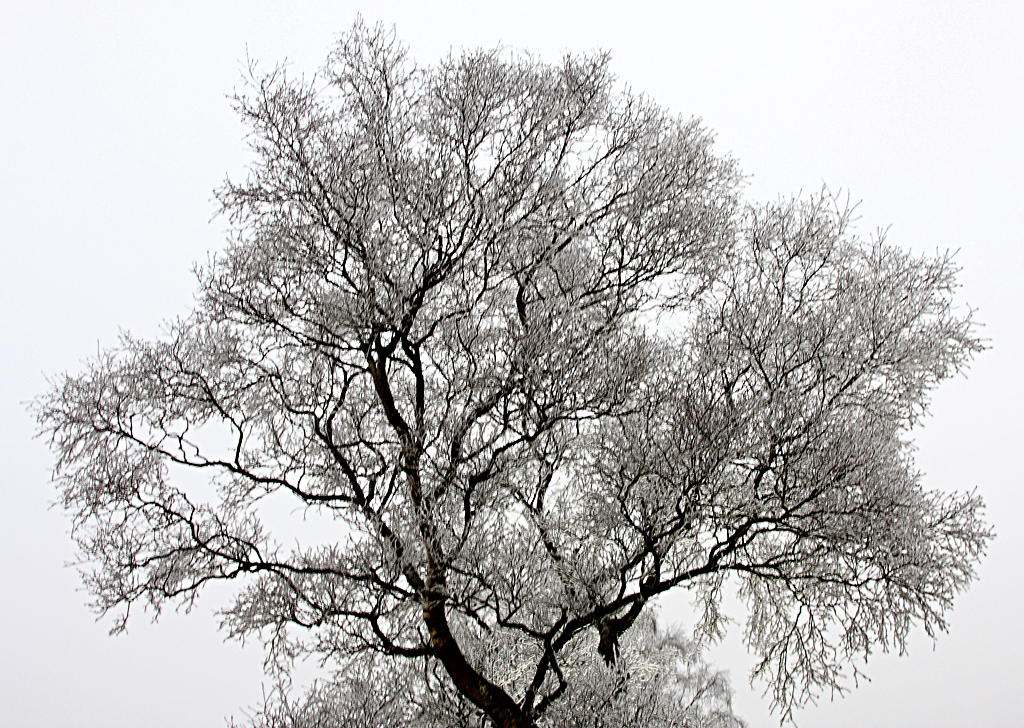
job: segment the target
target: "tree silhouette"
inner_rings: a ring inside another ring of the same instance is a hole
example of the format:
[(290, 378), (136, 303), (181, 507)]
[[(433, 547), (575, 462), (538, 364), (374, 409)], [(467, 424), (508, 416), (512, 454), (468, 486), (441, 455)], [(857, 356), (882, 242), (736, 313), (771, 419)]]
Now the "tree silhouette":
[[(928, 392), (981, 349), (969, 318), (952, 307), (956, 268), (947, 256), (915, 258), (880, 239), (860, 240), (849, 231), (849, 213), (828, 196), (759, 206), (741, 205), (737, 164), (714, 153), (709, 131), (615, 85), (605, 56), (568, 57), (558, 66), (502, 51), (474, 51), (417, 68), (391, 33), (356, 24), (312, 80), (256, 71), (236, 101), (255, 158), (245, 182), (227, 182), (217, 195), (235, 231), (227, 248), (200, 271), (196, 308), (157, 341), (124, 340), (37, 400), (37, 416), (57, 455), (56, 473), (99, 611), (117, 610), (122, 627), (132, 604), (189, 603), (210, 581), (237, 579), (243, 584), (223, 620), (231, 635), (261, 634), (274, 664), (309, 652), (337, 659), (364, 652), (437, 661), (460, 694), (502, 727), (538, 725), (573, 688), (567, 660), (589, 639), (607, 664), (654, 597), (676, 587), (688, 587), (704, 605), (704, 630), (716, 631), (722, 582), (735, 574), (751, 613), (745, 638), (784, 715), (822, 686), (838, 685), (845, 665), (879, 645), (902, 645), (912, 622), (939, 631), (954, 594), (967, 586), (988, 537), (979, 497), (925, 491), (913, 466), (907, 434), (923, 413)], [(265, 525), (266, 503), (281, 492), (334, 525), (332, 539), (286, 547)], [(504, 683), (475, 655), (497, 634), (515, 634), (522, 679)], [(206, 491), (176, 480), (182, 467), (209, 475)]]

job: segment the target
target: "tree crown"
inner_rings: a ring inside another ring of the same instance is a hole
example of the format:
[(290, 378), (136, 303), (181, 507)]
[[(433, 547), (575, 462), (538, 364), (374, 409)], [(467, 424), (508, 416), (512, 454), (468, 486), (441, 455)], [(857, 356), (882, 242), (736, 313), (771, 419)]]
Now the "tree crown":
[[(718, 602), (725, 577), (738, 575), (751, 612), (746, 637), (784, 715), (824, 686), (840, 686), (843, 667), (878, 646), (902, 646), (912, 622), (938, 631), (955, 593), (966, 587), (989, 536), (979, 497), (925, 491), (913, 466), (908, 435), (937, 383), (963, 368), (981, 346), (970, 320), (953, 306), (956, 268), (949, 255), (915, 258), (879, 238), (865, 241), (850, 233), (850, 213), (827, 196), (757, 206), (740, 204), (737, 163), (712, 151), (712, 136), (698, 121), (673, 117), (646, 98), (615, 89), (606, 56), (566, 57), (559, 66), (496, 51), (465, 52), (426, 69), (413, 65), (391, 33), (356, 24), (312, 81), (255, 71), (236, 100), (255, 158), (245, 182), (226, 182), (217, 195), (235, 230), (229, 245), (199, 272), (198, 306), (157, 342), (125, 339), (77, 375), (63, 376), (35, 407), (57, 455), (56, 474), (99, 610), (126, 608), (192, 599), (210, 580), (246, 578), (223, 622), (233, 635), (262, 634), (273, 660), (308, 652), (337, 657), (367, 652), (437, 661), (460, 694), (501, 726), (532, 726), (571, 691), (571, 654), (590, 636), (604, 661), (615, 663), (619, 642), (655, 596), (678, 586), (690, 587), (705, 606), (705, 631), (719, 630)], [(264, 527), (260, 508), (272, 492), (288, 493), (336, 525), (336, 540), (287, 548)], [(515, 635), (515, 680), (473, 655), (500, 635)], [(204, 498), (172, 481), (170, 466), (207, 472), (216, 488)]]

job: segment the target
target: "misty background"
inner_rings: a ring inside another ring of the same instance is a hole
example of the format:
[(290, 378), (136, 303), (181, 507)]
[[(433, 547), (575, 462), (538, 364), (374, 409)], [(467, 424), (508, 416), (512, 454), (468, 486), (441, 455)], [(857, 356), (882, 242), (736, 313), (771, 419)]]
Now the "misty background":
[[(109, 620), (95, 620), (75, 569), (63, 566), (74, 557), (68, 520), (53, 503), (52, 458), (24, 405), (47, 388), (45, 375), (78, 370), (85, 358), (116, 344), (120, 328), (149, 339), (159, 335), (162, 321), (188, 313), (194, 286), (192, 267), (223, 245), (226, 227), (210, 194), (227, 175), (243, 178), (247, 158), (242, 127), (226, 100), (250, 57), (266, 68), (288, 59), (292, 73), (313, 73), (357, 15), (392, 25), (422, 65), (458, 49), (504, 45), (556, 62), (564, 52), (610, 51), (618, 80), (683, 116), (700, 116), (717, 134), (717, 151), (735, 154), (749, 178), (746, 195), (757, 200), (818, 192), (824, 186), (860, 203), (855, 231), (865, 237), (888, 227), (888, 240), (920, 252), (959, 250), (961, 305), (974, 308), (991, 348), (977, 357), (968, 374), (940, 386), (924, 425), (913, 433), (927, 488), (980, 491), (997, 534), (969, 592), (958, 597), (947, 634), (934, 643), (917, 630), (907, 656), (873, 655), (864, 669), (872, 679), (844, 698), (826, 696), (795, 716), (801, 728), (1024, 726), (1024, 675), (1024, 505), (1021, 485), (1024, 337), (1024, 5), (1017, 2), (517, 2), (236, 2), (129, 3), (9, 2), (0, 7), (0, 619), (0, 724), (26, 727), (212, 727), (262, 700), (262, 650), (258, 643), (225, 642), (214, 614), (236, 585), (222, 584), (208, 591), (190, 615), (167, 612), (156, 626), (139, 610), (124, 637), (108, 638)], [(749, 686), (741, 623), (706, 656), (732, 673), (736, 711), (754, 727), (777, 725), (761, 695), (764, 685)], [(689, 625), (693, 619), (684, 591), (662, 602), (661, 620)], [(732, 601), (725, 611), (742, 623), (742, 608)]]

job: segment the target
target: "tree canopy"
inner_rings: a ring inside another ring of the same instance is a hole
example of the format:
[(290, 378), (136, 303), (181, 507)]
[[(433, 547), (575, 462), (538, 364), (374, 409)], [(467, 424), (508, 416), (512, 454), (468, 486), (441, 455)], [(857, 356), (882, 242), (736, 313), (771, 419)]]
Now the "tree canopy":
[[(212, 580), (239, 580), (236, 600), (222, 615), (230, 635), (260, 635), (276, 666), (304, 653), (339, 660), (366, 653), (439, 665), (457, 692), (501, 727), (544, 725), (574, 693), (574, 656), (584, 644), (613, 666), (623, 640), (659, 594), (684, 586), (703, 604), (703, 631), (717, 633), (723, 583), (736, 576), (750, 613), (745, 638), (783, 716), (823, 687), (841, 686), (844, 670), (876, 648), (902, 647), (912, 623), (940, 631), (955, 594), (967, 587), (989, 536), (979, 496), (926, 491), (913, 464), (909, 435), (936, 384), (961, 370), (982, 346), (970, 317), (953, 304), (956, 268), (949, 255), (915, 257), (879, 237), (863, 240), (851, 232), (849, 211), (828, 195), (755, 206), (741, 202), (742, 177), (735, 160), (713, 151), (710, 131), (616, 85), (605, 56), (567, 56), (558, 66), (502, 50), (468, 52), (416, 67), (392, 33), (356, 24), (311, 80), (255, 68), (235, 99), (254, 157), (246, 180), (226, 182), (217, 195), (234, 232), (228, 246), (199, 271), (195, 311), (153, 342), (125, 336), (78, 374), (61, 376), (34, 407), (57, 456), (56, 474), (97, 609), (127, 619), (130, 607), (188, 603)], [(333, 524), (331, 540), (287, 545), (265, 525), (265, 503), (279, 492)], [(513, 650), (514, 680), (481, 656), (495, 639)], [(185, 468), (207, 474), (212, 489), (178, 478)]]

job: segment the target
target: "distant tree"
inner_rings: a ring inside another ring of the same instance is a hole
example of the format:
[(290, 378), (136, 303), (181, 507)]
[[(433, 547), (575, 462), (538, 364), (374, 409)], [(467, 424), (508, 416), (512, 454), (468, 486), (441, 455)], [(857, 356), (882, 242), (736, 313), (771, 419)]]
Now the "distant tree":
[[(694, 646), (676, 631), (659, 629), (648, 610), (624, 636), (622, 653), (614, 666), (608, 666), (595, 650), (597, 638), (591, 631), (575, 642), (563, 662), (571, 687), (545, 715), (542, 723), (553, 728), (743, 728), (744, 723), (733, 714), (728, 677), (704, 664)], [(416, 661), (368, 653), (348, 660), (331, 680), (317, 682), (298, 700), (290, 699), (289, 692), (281, 686), (245, 724), (251, 728), (470, 728), (487, 725), (486, 714), (457, 691), (436, 659), (426, 657)], [(472, 656), (470, 661), (487, 668), (504, 690), (525, 679), (521, 637), (512, 631), (491, 632), (485, 640), (468, 643), (484, 650)]]
[[(98, 611), (119, 613), (120, 628), (133, 605), (189, 604), (211, 580), (244, 582), (223, 621), (231, 636), (262, 635), (271, 665), (308, 653), (331, 658), (362, 653), (437, 661), (459, 693), (503, 728), (538, 725), (580, 694), (569, 665), (582, 639), (614, 666), (620, 643), (654, 597), (683, 585), (703, 603), (702, 631), (715, 633), (724, 579), (737, 576), (750, 613), (745, 637), (782, 713), (842, 679), (844, 667), (877, 647), (902, 646), (912, 623), (940, 631), (955, 594), (967, 586), (988, 538), (978, 496), (926, 492), (912, 463), (909, 436), (933, 387), (964, 367), (980, 346), (969, 318), (952, 307), (956, 268), (947, 256), (916, 258), (878, 239), (863, 241), (849, 233), (849, 215), (830, 198), (741, 206), (737, 164), (713, 153), (710, 132), (614, 85), (605, 56), (567, 58), (556, 66), (501, 51), (466, 52), (428, 68), (414, 67), (391, 33), (357, 24), (311, 81), (255, 71), (236, 101), (255, 157), (246, 182), (227, 182), (217, 195), (236, 232), (227, 248), (200, 271), (197, 306), (155, 343), (126, 336), (79, 374), (60, 377), (35, 408), (57, 457), (56, 473)], [(330, 541), (287, 547), (264, 526), (267, 496), (279, 491), (335, 525)], [(515, 635), (519, 678), (508, 683), (496, 665), (475, 658), (496, 635)], [(178, 479), (182, 468), (208, 474), (212, 490)]]

